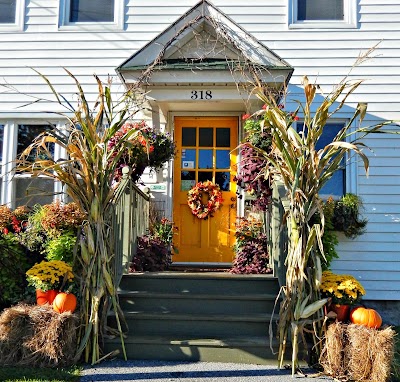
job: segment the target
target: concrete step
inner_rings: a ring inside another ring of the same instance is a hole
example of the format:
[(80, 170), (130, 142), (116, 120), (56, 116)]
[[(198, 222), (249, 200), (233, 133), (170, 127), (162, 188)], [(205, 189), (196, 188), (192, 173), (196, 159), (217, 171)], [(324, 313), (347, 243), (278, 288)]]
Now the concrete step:
[(237, 294), (227, 294), (217, 295), (213, 294), (179, 293), (165, 293), (151, 292), (129, 291), (119, 291), (119, 297), (120, 305), (123, 310), (148, 311), (163, 313), (173, 312), (178, 313), (200, 314), (204, 313), (215, 314), (242, 314), (246, 315), (251, 314), (271, 313), (274, 309), (276, 298), (275, 294), (264, 293), (250, 294), (245, 293)]
[[(129, 359), (153, 359), (175, 361), (229, 362), (238, 363), (271, 364), (276, 364), (277, 360), (277, 356), (271, 351), (268, 337), (242, 337), (224, 338), (218, 339), (169, 336), (128, 336), (125, 340), (125, 348)], [(106, 342), (105, 352), (109, 352), (115, 350), (120, 350), (119, 356), (123, 356), (119, 339), (111, 339)], [(278, 348), (278, 344), (273, 341), (273, 347), (275, 353)]]
[(136, 273), (124, 275), (119, 286), (121, 291), (127, 291), (132, 290), (146, 292), (180, 293), (209, 294), (217, 295), (227, 294), (229, 295), (242, 293), (249, 294), (265, 293), (277, 295), (279, 291), (279, 286), (276, 278), (270, 275), (237, 275), (224, 272), (200, 273), (168, 272), (147, 272), (143, 273)]
[[(186, 314), (133, 311), (124, 311), (125, 319), (129, 329), (128, 333), (136, 335), (150, 335), (155, 334), (159, 335), (190, 336), (209, 338), (218, 338), (238, 336), (263, 336), (267, 334), (271, 318), (271, 314), (228, 315), (229, 314)], [(109, 326), (116, 328), (114, 315), (109, 315)]]
[[(225, 272), (162, 272), (156, 273), (147, 272), (124, 275), (119, 287), (119, 300), (127, 322), (126, 347), (129, 359), (183, 360), (200, 361), (255, 363), (275, 363), (276, 359), (269, 346), (268, 333), (276, 298), (279, 292), (279, 281), (270, 275), (236, 275)], [(106, 339), (104, 351), (108, 352), (120, 348), (119, 339)], [(115, 317), (111, 311), (108, 323), (111, 327), (116, 327)], [(271, 326), (276, 333), (275, 316)], [(278, 303), (274, 310), (277, 314), (279, 309)]]

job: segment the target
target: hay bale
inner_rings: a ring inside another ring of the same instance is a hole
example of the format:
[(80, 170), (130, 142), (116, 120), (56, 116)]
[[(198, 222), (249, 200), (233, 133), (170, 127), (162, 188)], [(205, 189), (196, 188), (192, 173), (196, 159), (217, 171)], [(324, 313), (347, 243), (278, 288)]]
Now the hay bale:
[(347, 330), (348, 344), (345, 350), (349, 357), (348, 372), (352, 379), (359, 381), (382, 382), (390, 380), (391, 365), (394, 355), (394, 340), (395, 332), (391, 327), (381, 330), (372, 329), (361, 325), (349, 324)]
[(325, 373), (337, 379), (344, 380), (353, 380), (361, 382), (365, 381), (372, 382), (384, 382), (390, 379), (391, 366), (394, 355), (394, 342), (395, 332), (391, 327), (381, 330), (372, 329), (364, 326), (352, 324), (347, 325), (336, 321), (329, 326), (325, 338), (325, 343), (321, 355), (320, 362), (324, 369)]
[(67, 312), (60, 314), (53, 311), (52, 307), (48, 305), (38, 306), (34, 306), (21, 304), (5, 310), (0, 316), (0, 365), (18, 365), (42, 367), (68, 366), (73, 364), (75, 360), (78, 319), (76, 315)]
[(320, 358), (320, 363), (326, 373), (338, 379), (346, 380), (346, 359), (344, 351), (347, 341), (346, 336), (346, 332), (344, 329), (344, 324), (340, 322), (335, 322), (328, 326), (323, 347)]

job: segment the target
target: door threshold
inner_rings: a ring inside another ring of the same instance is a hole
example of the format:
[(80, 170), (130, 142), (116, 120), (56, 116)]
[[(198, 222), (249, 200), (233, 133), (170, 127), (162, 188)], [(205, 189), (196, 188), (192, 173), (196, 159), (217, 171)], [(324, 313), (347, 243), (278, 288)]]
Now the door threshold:
[(168, 270), (170, 271), (189, 272), (187, 273), (194, 272), (227, 272), (232, 268), (232, 263), (222, 263), (200, 262), (173, 262), (170, 266)]

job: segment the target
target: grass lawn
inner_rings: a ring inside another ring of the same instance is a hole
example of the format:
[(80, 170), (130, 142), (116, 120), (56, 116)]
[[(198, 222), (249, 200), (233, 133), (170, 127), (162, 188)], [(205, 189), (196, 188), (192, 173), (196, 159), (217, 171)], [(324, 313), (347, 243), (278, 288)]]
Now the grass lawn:
[(67, 381), (74, 382), (78, 382), (81, 369), (82, 368), (74, 366), (70, 368), (61, 368), (55, 369), (45, 368), (11, 367), (0, 367), (0, 381), (3, 382), (62, 382)]

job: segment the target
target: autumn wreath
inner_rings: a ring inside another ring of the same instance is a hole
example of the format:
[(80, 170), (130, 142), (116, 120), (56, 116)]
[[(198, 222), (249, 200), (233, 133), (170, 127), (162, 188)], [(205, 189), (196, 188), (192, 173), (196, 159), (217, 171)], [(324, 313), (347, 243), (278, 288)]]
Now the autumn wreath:
[[(206, 219), (219, 209), (223, 201), (221, 192), (219, 186), (215, 184), (210, 181), (206, 181), (197, 183), (188, 193), (188, 204), (191, 210), (193, 215), (200, 219)], [(203, 197), (204, 193), (208, 195), (208, 200), (206, 204), (203, 204)]]

